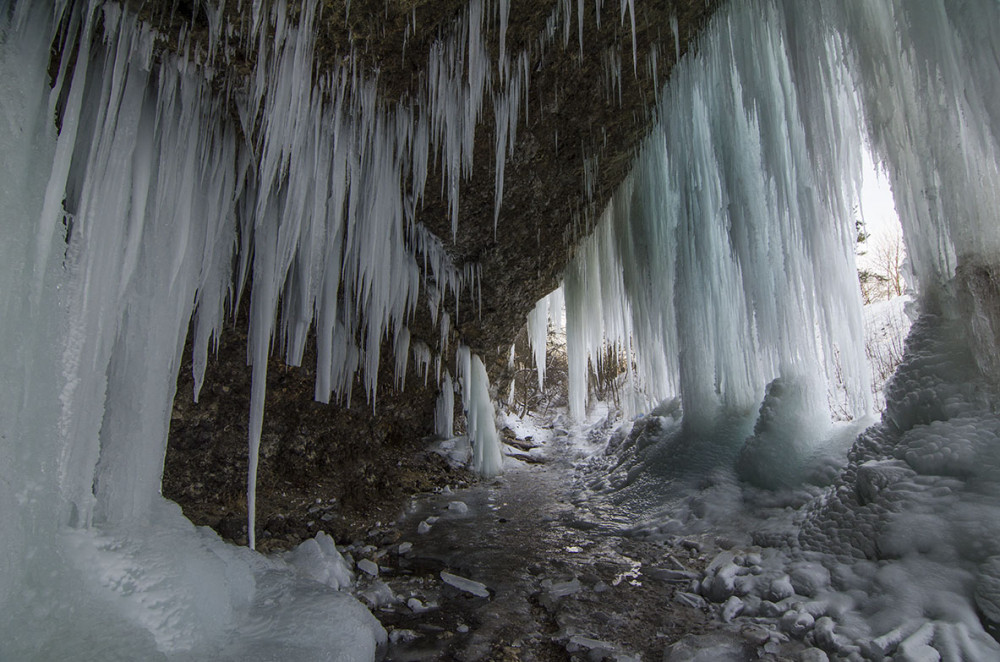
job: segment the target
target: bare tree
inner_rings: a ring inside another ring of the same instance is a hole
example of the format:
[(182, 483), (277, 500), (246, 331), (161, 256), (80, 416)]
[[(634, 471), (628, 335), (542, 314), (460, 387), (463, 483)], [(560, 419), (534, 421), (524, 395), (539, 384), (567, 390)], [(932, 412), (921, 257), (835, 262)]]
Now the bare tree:
[(900, 232), (895, 231), (891, 233), (880, 236), (876, 243), (874, 251), (875, 265), (875, 273), (884, 280), (882, 284), (885, 289), (885, 298), (889, 299), (903, 294), (905, 287), (905, 281), (903, 275), (903, 265), (905, 258), (905, 249)]
[(870, 269), (858, 269), (858, 275), (864, 304), (868, 305), (880, 299), (886, 290), (886, 283), (888, 279), (879, 273)]

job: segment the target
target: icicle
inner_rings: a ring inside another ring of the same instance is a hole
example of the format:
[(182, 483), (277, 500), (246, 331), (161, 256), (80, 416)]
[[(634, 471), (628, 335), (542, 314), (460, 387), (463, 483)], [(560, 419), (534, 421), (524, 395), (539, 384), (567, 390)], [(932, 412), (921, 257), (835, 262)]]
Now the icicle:
[(446, 368), (443, 379), (440, 382), (440, 392), (435, 406), (434, 425), (434, 431), (437, 436), (444, 439), (450, 439), (453, 435), (454, 397), (454, 387), (450, 373)]
[(423, 378), (425, 388), (426, 388), (430, 371), (430, 367), (432, 354), (428, 345), (421, 341), (412, 341), (411, 346), (416, 373)]
[(450, 316), (447, 312), (443, 312), (441, 318), (441, 329), (440, 336), (439, 353), (443, 354), (448, 351), (450, 331)]
[(459, 345), (456, 351), (456, 375), (461, 385), (462, 401), (463, 410), (467, 412), (469, 409), (471, 397), (471, 351), (466, 345)]
[(674, 66), (680, 61), (680, 40), (678, 19), (675, 13), (670, 16), (670, 26), (674, 45), (675, 55)]
[(636, 31), (635, 4), (635, 0), (621, 0), (621, 23), (624, 24), (626, 11), (629, 13), (632, 39), (632, 51), (633, 57), (634, 75), (637, 76), (637, 54)]
[(498, 0), (499, 28), (499, 52), (498, 63), (500, 67), (501, 80), (506, 81), (509, 75), (509, 61), (506, 50), (506, 38), (508, 25), (510, 6), (510, 0)]
[(63, 115), (63, 119), (54, 159), (54, 165), (46, 192), (44, 205), (39, 220), (39, 231), (37, 237), (35, 262), (36, 284), (33, 299), (39, 296), (41, 275), (47, 265), (52, 236), (59, 220), (63, 217), (62, 200), (70, 170), (73, 149), (76, 143), (79, 126), (79, 119), (88, 72), (90, 46), (94, 13), (93, 5), (88, 4), (80, 41), (80, 46)]
[(469, 348), (463, 345), (457, 351), (456, 362), (462, 387), (462, 396), (463, 408), (466, 414), (468, 435), (473, 447), (472, 465), (474, 470), (482, 475), (489, 477), (499, 474), (502, 470), (502, 459), (496, 427), (495, 412), (489, 390), (489, 382), (483, 363), (479, 357), (471, 354)]
[(268, 355), (272, 338), (277, 296), (274, 274), (276, 268), (278, 235), (277, 221), (266, 222), (256, 230), (254, 270), (254, 287), (251, 295), (248, 358), (252, 365), (250, 413), (248, 423), (249, 445), (247, 486), (248, 542), (250, 548), (255, 549), (256, 484), (264, 409)]
[[(630, 360), (626, 377), (654, 401), (680, 388), (688, 423), (714, 420), (717, 409), (754, 410), (765, 384), (780, 375), (808, 385), (809, 397), (825, 407), (825, 391), (809, 374), (829, 382), (841, 374), (851, 394), (850, 410), (862, 415), (871, 407), (864, 362), (851, 339), (860, 336), (860, 309), (854, 272), (851, 210), (856, 175), (833, 183), (831, 173), (857, 173), (858, 150), (845, 145), (844, 136), (854, 135), (856, 146), (862, 143), (849, 75), (833, 75), (844, 60), (835, 40), (828, 41), (830, 67), (792, 72), (790, 62), (806, 62), (789, 54), (789, 44), (822, 43), (822, 37), (788, 39), (783, 32), (793, 23), (782, 23), (773, 4), (762, 14), (734, 8), (700, 46), (701, 59), (676, 66), (667, 93), (661, 94), (660, 126), (646, 141), (632, 175), (622, 185), (595, 231), (579, 248), (565, 275), (571, 412), (581, 418), (587, 405), (587, 360), (596, 361), (606, 343), (634, 354), (638, 372), (632, 375)], [(822, 98), (827, 107), (811, 108), (812, 98), (797, 90), (792, 80), (805, 81), (817, 75), (838, 93)], [(809, 162), (814, 146), (822, 143), (825, 162)], [(622, 19), (629, 4), (622, 0)]]
[(539, 389), (543, 391), (546, 363), (546, 353), (548, 333), (549, 305), (549, 297), (542, 298), (527, 315), (527, 332), (529, 344), (532, 349), (537, 372)]
[(405, 326), (398, 331), (394, 349), (395, 363), (395, 386), (398, 391), (403, 391), (405, 386), (405, 381), (410, 350), (410, 332)]

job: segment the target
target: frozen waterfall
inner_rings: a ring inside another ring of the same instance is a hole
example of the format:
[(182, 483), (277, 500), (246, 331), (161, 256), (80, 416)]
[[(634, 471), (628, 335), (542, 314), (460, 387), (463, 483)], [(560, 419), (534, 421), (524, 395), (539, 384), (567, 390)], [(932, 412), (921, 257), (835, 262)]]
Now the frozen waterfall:
[(861, 338), (861, 308), (853, 255), (864, 149), (870, 149), (889, 171), (916, 286), (926, 300), (941, 296), (961, 259), (993, 263), (999, 254), (997, 171), (1000, 128), (995, 100), (1000, 80), (982, 18), (997, 15), (995, 3), (829, 2), (763, 2), (735, 5), (716, 17), (697, 45), (698, 57), (682, 60), (659, 97), (657, 125), (645, 141), (632, 172), (566, 270), (563, 283), (567, 311), (571, 409), (579, 418), (587, 399), (587, 364), (597, 362), (603, 347), (616, 344), (628, 351), (630, 391), (641, 412), (668, 396), (681, 395), (687, 424), (709, 428), (720, 412), (756, 411), (768, 383), (777, 378), (797, 383), (815, 411), (836, 408), (840, 414), (863, 418), (871, 409), (870, 383)]
[[(290, 364), (300, 363), (310, 326), (317, 332), (317, 400), (350, 401), (357, 378), (374, 408), (383, 343), (395, 349), (396, 378), (435, 362), (442, 392), (436, 430), (451, 434), (456, 374), (479, 471), (495, 475), (502, 465), (485, 364), (460, 345), (453, 374), (445, 366), (452, 313), (477, 303), (478, 265), (454, 265), (443, 241), (420, 224), (417, 212), (431, 164), (438, 162), (454, 233), (461, 184), (471, 168), (475, 131), (489, 102), (496, 123), (494, 215), (502, 204), (503, 174), (531, 88), (529, 58), (504, 42), (510, 3), (470, 0), (455, 28), (432, 47), (418, 100), (387, 107), (350, 58), (330, 72), (313, 71), (315, 2), (303, 2), (294, 25), (285, 2), (255, 3), (245, 25), (213, 24), (207, 43), (185, 42), (186, 59), (158, 48), (159, 34), (116, 3), (96, 0), (0, 0), (0, 284), (0, 518), (0, 658), (261, 659), (290, 652), (303, 659), (372, 659), (386, 634), (362, 605), (339, 591), (342, 561), (332, 545), (316, 543), (312, 552), (323, 573), (224, 544), (213, 532), (193, 527), (159, 492), (175, 379), (190, 324), (198, 387), (227, 311), (248, 295), (253, 388), (250, 412), (249, 533), (253, 545), (256, 456), (261, 432), (267, 359), (276, 345)], [(586, 409), (587, 362), (608, 342), (623, 348), (636, 412), (671, 394), (682, 397), (686, 425), (708, 430), (728, 411), (754, 417), (765, 395), (792, 383), (791, 417), (808, 418), (837, 398), (857, 417), (871, 409), (868, 373), (860, 347), (860, 299), (852, 261), (853, 219), (864, 143), (887, 165), (924, 307), (955, 299), (953, 276), (964, 273), (965, 318), (954, 324), (970, 337), (976, 365), (987, 375), (1000, 364), (994, 274), (1000, 254), (1000, 71), (994, 54), (1000, 9), (994, 0), (760, 1), (735, 4), (709, 26), (694, 57), (678, 65), (657, 103), (659, 122), (641, 148), (633, 171), (567, 268), (564, 283), (573, 413)], [(233, 33), (260, 55), (245, 86), (218, 94), (213, 80)], [(442, 332), (437, 348), (411, 342), (407, 324), (421, 300)], [(560, 306), (552, 299), (533, 313), (531, 340), (537, 357), (547, 315)], [(635, 0), (621, 0), (621, 20), (632, 22), (635, 72)], [(498, 29), (502, 62), (490, 63), (486, 43)], [(564, 40), (569, 44), (571, 2), (560, 2)], [(1000, 563), (976, 556), (989, 580)]]

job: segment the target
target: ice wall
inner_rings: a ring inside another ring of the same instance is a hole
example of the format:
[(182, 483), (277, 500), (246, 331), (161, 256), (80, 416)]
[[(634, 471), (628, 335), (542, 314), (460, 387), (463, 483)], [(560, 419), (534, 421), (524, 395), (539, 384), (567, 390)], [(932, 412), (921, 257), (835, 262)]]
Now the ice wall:
[[(208, 351), (226, 315), (245, 294), (251, 299), (248, 362), (253, 366), (248, 487), (251, 547), (257, 464), (268, 356), (276, 345), (291, 365), (301, 362), (308, 330), (315, 323), (317, 342), (317, 400), (350, 402), (357, 381), (374, 407), (383, 342), (395, 349), (396, 385), (403, 385), (409, 365), (427, 366), (447, 350), (448, 324), (461, 305), (476, 306), (478, 265), (454, 265), (443, 244), (416, 220), (431, 161), (440, 163), (453, 222), (457, 222), (459, 183), (471, 169), (473, 138), (491, 88), (512, 146), (520, 111), (519, 90), (528, 83), (526, 67), (491, 63), (483, 35), (495, 25), (475, 0), (428, 55), (428, 78), (416, 97), (393, 105), (379, 101), (374, 82), (362, 76), (352, 58), (326, 72), (314, 72), (313, 52), (317, 2), (303, 2), (294, 26), (283, 1), (244, 16), (245, 25), (228, 25), (214, 12), (207, 43), (181, 40), (189, 59), (154, 53), (159, 35), (109, 2), (44, 3), (48, 24), (28, 26), (29, 3), (4, 1), (5, 31), (56, 43), (58, 75), (44, 112), (61, 123), (32, 253), (31, 270), (38, 275), (67, 253), (69, 329), (64, 358), (62, 435), (77, 442), (60, 456), (65, 519), (86, 525), (96, 515), (116, 521), (141, 516), (158, 484), (173, 383), (189, 318), (193, 317), (196, 394), (202, 385)], [(239, 35), (257, 56), (254, 74), (244, 84), (229, 77), (220, 94), (213, 84), (214, 63), (234, 57), (223, 35)], [(407, 326), (424, 291), (433, 322), (442, 325), (439, 347), (410, 342)], [(136, 431), (150, 443), (134, 444)], [(58, 248), (60, 232), (70, 248)]]
[[(269, 354), (276, 349), (292, 365), (301, 362), (310, 327), (315, 328), (317, 347), (316, 399), (349, 402), (358, 383), (374, 408), (382, 347), (392, 347), (397, 388), (413, 369), (427, 381), (432, 363), (443, 393), (437, 429), (451, 434), (453, 397), (448, 361), (451, 320), (478, 305), (479, 265), (454, 263), (443, 242), (417, 220), (431, 167), (439, 169), (454, 233), (461, 185), (472, 169), (475, 133), (491, 103), (496, 124), (496, 212), (503, 200), (503, 168), (527, 109), (532, 63), (557, 40), (556, 26), (575, 11), (571, 2), (554, 2), (546, 28), (516, 52), (505, 45), (510, 3), (471, 0), (430, 48), (423, 77), (410, 97), (386, 102), (351, 53), (319, 72), (313, 58), (319, 1), (252, 3), (245, 12), (226, 13), (214, 2), (194, 3), (209, 19), (204, 35), (181, 29), (168, 50), (159, 34), (114, 3), (101, 0), (0, 0), (3, 172), (0, 193), (4, 234), (2, 318), (4, 407), (0, 431), (0, 511), (7, 531), (0, 545), (3, 628), (3, 656), (30, 657), (48, 645), (46, 636), (6, 606), (30, 592), (40, 605), (34, 621), (45, 624), (46, 609), (62, 610), (52, 623), (66, 623), (78, 605), (95, 602), (94, 632), (120, 632), (139, 647), (125, 658), (198, 649), (203, 657), (245, 659), (249, 650), (268, 650), (268, 625), (255, 628), (256, 645), (206, 653), (204, 643), (235, 634), (254, 610), (302, 592), (264, 574), (289, 570), (231, 551), (210, 535), (197, 532), (158, 495), (171, 403), (186, 332), (192, 328), (196, 398), (225, 316), (249, 297), (248, 361), (252, 366), (247, 497), (250, 545), (254, 544), (255, 479)], [(481, 359), (470, 354), (459, 369), (476, 467), (490, 476), (502, 468), (488, 381)], [(325, 597), (316, 603), (343, 613), (343, 629), (320, 626), (307, 639), (324, 660), (339, 648), (369, 658), (382, 631), (351, 600)], [(420, 297), (441, 333), (435, 348), (411, 337), (408, 325)], [(241, 53), (253, 53), (247, 78), (218, 74)], [(83, 633), (68, 627), (65, 640), (41, 655), (60, 656)], [(54, 593), (60, 580), (78, 589), (61, 602)], [(173, 532), (177, 554), (164, 556), (164, 531)], [(298, 629), (279, 618), (272, 624), (286, 635)], [(499, 40), (499, 61), (493, 61), (487, 45)]]
[(629, 179), (621, 187), (592, 236), (580, 246), (565, 276), (571, 407), (578, 417), (586, 403), (586, 360), (594, 361), (605, 343), (621, 343), (637, 360), (632, 389), (650, 404), (678, 392), (683, 398), (686, 424), (709, 427), (721, 412), (755, 411), (767, 383), (778, 377), (801, 384), (806, 401), (816, 408), (825, 408), (828, 385), (845, 382), (849, 409), (856, 416), (869, 412), (871, 401), (863, 351), (856, 339), (861, 337), (860, 301), (853, 259), (853, 204), (856, 199), (862, 140), (861, 117), (852, 71), (838, 63), (849, 56), (842, 38), (826, 28), (791, 22), (781, 3), (735, 4), (705, 32), (694, 57), (682, 61), (659, 97), (659, 123), (642, 147)]
[[(843, 413), (862, 416), (871, 406), (853, 259), (853, 208), (857, 205), (863, 145), (868, 145), (889, 173), (915, 283), (924, 301), (945, 295), (958, 263), (994, 264), (1000, 255), (998, 164), (1000, 71), (993, 55), (991, 26), (1000, 11), (993, 2), (764, 2), (732, 6), (713, 19), (694, 52), (675, 69), (658, 102), (659, 121), (592, 236), (579, 247), (565, 279), (573, 409), (578, 416), (586, 400), (586, 367), (609, 342), (630, 346), (638, 365), (632, 389), (651, 403), (678, 392), (683, 398), (686, 422), (710, 424), (718, 411), (755, 409), (767, 384), (777, 377), (804, 387), (812, 407), (822, 409), (830, 393)], [(996, 353), (995, 323), (970, 324), (980, 353)], [(994, 358), (984, 357), (980, 365), (996, 365)], [(969, 319), (985, 319), (981, 309)]]

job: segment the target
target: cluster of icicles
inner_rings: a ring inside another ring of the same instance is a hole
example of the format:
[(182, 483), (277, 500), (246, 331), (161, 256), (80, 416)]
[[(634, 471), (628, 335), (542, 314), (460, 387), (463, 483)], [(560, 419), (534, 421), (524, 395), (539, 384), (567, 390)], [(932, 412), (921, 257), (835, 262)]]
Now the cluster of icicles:
[[(994, 2), (845, 2), (799, 3), (792, 0), (766, 0), (748, 5), (738, 3), (716, 16), (696, 46), (699, 58), (680, 61), (658, 101), (658, 124), (644, 142), (631, 173), (603, 214), (595, 231), (577, 247), (557, 297), (564, 298), (571, 412), (582, 418), (587, 404), (588, 362), (596, 365), (608, 347), (618, 347), (628, 384), (622, 404), (627, 413), (646, 411), (665, 397), (681, 395), (687, 424), (711, 426), (721, 413), (755, 411), (767, 383), (778, 377), (798, 383), (808, 393), (811, 407), (844, 416), (863, 416), (872, 405), (861, 323), (861, 301), (853, 256), (863, 149), (869, 149), (888, 171), (905, 236), (912, 284), (926, 297), (937, 297), (954, 274), (957, 258), (993, 261), (1000, 251), (998, 167), (1000, 148), (1000, 73), (988, 47), (996, 39), (984, 26), (999, 12)], [(551, 295), (527, 318), (540, 376), (543, 376), (545, 330)]]
[[(319, 2), (304, 0), (293, 26), (286, 0), (252, 4), (239, 25), (226, 24), (222, 3), (195, 2), (209, 18), (208, 43), (180, 34), (180, 55), (158, 52), (158, 32), (115, 3), (98, 0), (35, 2), (0, 0), (0, 27), (9, 33), (48, 34), (60, 60), (47, 110), (61, 125), (37, 236), (33, 265), (38, 299), (42, 276), (53, 260), (64, 260), (78, 290), (69, 295), (69, 343), (65, 351), (61, 433), (68, 441), (59, 466), (68, 519), (86, 523), (96, 516), (111, 521), (140, 515), (159, 479), (168, 417), (135, 414), (133, 425), (157, 441), (145, 450), (129, 450), (128, 414), (136, 383), (155, 381), (163, 402), (170, 402), (188, 321), (192, 320), (196, 398), (202, 385), (209, 347), (221, 330), (227, 310), (236, 310), (246, 288), (250, 298), (249, 362), (252, 366), (248, 492), (250, 544), (254, 544), (255, 487), (269, 351), (277, 343), (291, 366), (301, 362), (309, 329), (315, 328), (317, 351), (316, 400), (350, 402), (355, 379), (360, 377), (373, 407), (383, 341), (390, 343), (395, 355), (395, 385), (401, 389), (411, 363), (426, 381), (431, 371), (443, 389), (441, 408), (453, 399), (451, 376), (445, 366), (451, 322), (464, 298), (475, 309), (479, 265), (454, 265), (442, 241), (417, 221), (430, 166), (438, 163), (455, 233), (461, 180), (471, 172), (475, 132), (489, 98), (496, 118), (496, 214), (499, 218), (504, 163), (515, 142), (521, 108), (527, 109), (531, 58), (556, 40), (556, 28), (574, 9), (568, 1), (557, 2), (547, 26), (526, 51), (511, 55), (505, 45), (510, 1), (471, 0), (450, 31), (433, 44), (418, 94), (392, 105), (378, 98), (376, 83), (360, 72), (353, 54), (331, 70), (317, 72), (313, 53)], [(482, 361), (459, 346), (456, 363), (478, 471), (491, 475), (501, 470), (493, 411)], [(212, 88), (216, 69), (230, 63), (234, 39), (257, 56), (254, 72), (242, 82), (227, 76), (222, 95)], [(441, 335), (436, 349), (411, 339), (407, 326), (422, 290)], [(486, 44), (489, 30), (499, 31), (500, 60), (493, 63)], [(441, 413), (438, 432), (451, 435), (451, 414)], [(631, 0), (622, 0), (622, 20), (632, 8)], [(58, 254), (57, 237), (65, 238), (65, 255)], [(166, 348), (158, 366), (148, 357)]]

